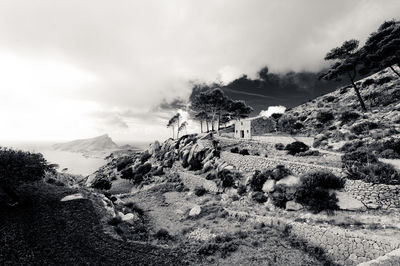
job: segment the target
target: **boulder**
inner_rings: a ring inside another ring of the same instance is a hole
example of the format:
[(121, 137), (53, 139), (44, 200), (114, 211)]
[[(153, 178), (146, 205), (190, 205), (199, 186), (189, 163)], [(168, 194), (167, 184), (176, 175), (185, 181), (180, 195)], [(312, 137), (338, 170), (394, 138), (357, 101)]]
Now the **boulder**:
[(211, 160), (209, 161), (207, 161), (203, 166), (203, 171), (204, 173), (209, 171), (213, 169), (214, 167), (213, 161)]
[(284, 185), (289, 187), (294, 186), (296, 186), (300, 184), (301, 182), (299, 177), (291, 175), (288, 176), (276, 182), (276, 185)]
[(126, 213), (128, 214), (119, 213), (119, 214), (121, 217), (122, 221), (129, 222), (127, 223), (133, 224), (133, 222), (138, 218), (132, 213)]
[(292, 200), (293, 201), (287, 201), (286, 204), (286, 208), (284, 208), (288, 211), (297, 211), (303, 209), (303, 206), (300, 204)]
[(337, 204), (341, 210), (354, 211), (364, 211), (366, 210), (366, 206), (360, 201), (354, 198), (349, 194), (345, 192), (336, 191), (336, 196), (338, 200)]
[(262, 191), (266, 192), (264, 193), (269, 193), (274, 191), (275, 189), (275, 187), (276, 181), (272, 179), (268, 179), (270, 180), (267, 180), (264, 184), (262, 188)]
[(66, 196), (61, 199), (62, 202), (67, 201), (75, 200), (79, 199), (83, 199), (84, 198), (82, 194), (80, 193), (76, 193), (78, 194), (74, 194)]
[(155, 143), (150, 144), (150, 146), (148, 150), (151, 155), (152, 153), (152, 155), (159, 150), (160, 150), (160, 143), (157, 141), (153, 142)]
[(201, 212), (201, 207), (198, 205), (194, 206), (191, 210), (190, 209), (189, 216), (193, 217), (199, 215)]

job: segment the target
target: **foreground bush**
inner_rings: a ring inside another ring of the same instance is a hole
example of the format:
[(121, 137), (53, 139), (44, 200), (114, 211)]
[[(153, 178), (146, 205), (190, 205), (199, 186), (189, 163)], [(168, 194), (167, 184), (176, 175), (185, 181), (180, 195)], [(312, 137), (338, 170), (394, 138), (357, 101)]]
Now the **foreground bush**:
[(316, 118), (319, 122), (325, 124), (323, 123), (327, 123), (334, 119), (334, 115), (329, 111), (323, 111), (319, 113), (318, 113), (316, 117)]
[(288, 152), (288, 154), (292, 155), (296, 155), (297, 153), (304, 152), (308, 150), (309, 150), (309, 146), (304, 143), (299, 141), (295, 141), (295, 142), (288, 144), (285, 148)]
[(356, 120), (360, 117), (360, 114), (355, 112), (350, 111), (346, 111), (342, 113), (340, 117), (340, 120), (342, 124), (343, 125)]
[(108, 190), (110, 189), (112, 185), (111, 181), (109, 181), (107, 177), (103, 176), (99, 177), (96, 176), (95, 180), (94, 181), (91, 186), (91, 187), (102, 190)]
[(122, 158), (118, 160), (116, 164), (117, 170), (118, 172), (122, 170), (128, 166), (128, 165), (132, 164), (132, 158)]
[(242, 176), (241, 175), (241, 174), (237, 172), (233, 172), (229, 170), (225, 169), (220, 171), (217, 173), (217, 178), (218, 178), (220, 182), (220, 186), (221, 186), (224, 188), (233, 187), (236, 183), (236, 181), (240, 180)]
[(377, 123), (368, 121), (364, 121), (360, 123), (355, 125), (351, 128), (351, 132), (352, 132), (357, 135), (365, 134), (369, 132), (370, 130), (379, 128), (379, 126)]
[(141, 165), (134, 169), (130, 168), (128, 168), (122, 171), (121, 174), (121, 178), (130, 180), (135, 184), (140, 184), (144, 179), (145, 175), (149, 173), (152, 169), (152, 165), (150, 163), (146, 163), (142, 165)]
[(198, 186), (194, 188), (194, 193), (195, 195), (200, 197), (201, 196), (205, 195), (208, 191), (202, 186)]
[(315, 213), (320, 212), (324, 210), (330, 211), (338, 209), (337, 202), (338, 201), (335, 194), (330, 192), (330, 190), (335, 189), (340, 189), (344, 187), (344, 181), (340, 178), (329, 172), (323, 171), (316, 171), (305, 174), (301, 177), (301, 184), (298, 188), (295, 195), (295, 200), (305, 206), (309, 209)]
[(400, 174), (392, 165), (381, 162), (368, 150), (359, 150), (354, 152), (346, 153), (342, 156), (342, 166), (346, 171), (348, 178), (352, 179), (361, 180), (371, 183), (396, 185), (400, 184)]
[(12, 183), (32, 181), (41, 180), (45, 175), (47, 171), (54, 173), (57, 166), (53, 164), (49, 164), (44, 158), (42, 154), (36, 153), (27, 152), (5, 148), (0, 147), (0, 185), (6, 183)]
[(266, 170), (262, 171), (256, 170), (253, 175), (251, 179), (249, 181), (250, 188), (254, 191), (262, 191), (262, 188), (264, 184), (272, 175), (272, 170)]

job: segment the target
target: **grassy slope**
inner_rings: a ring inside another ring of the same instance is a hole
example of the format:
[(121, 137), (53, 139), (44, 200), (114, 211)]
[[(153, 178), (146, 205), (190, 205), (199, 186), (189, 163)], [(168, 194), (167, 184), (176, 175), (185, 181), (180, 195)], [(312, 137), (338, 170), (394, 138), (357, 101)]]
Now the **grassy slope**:
[(40, 186), (36, 185), (27, 186), (20, 205), (12, 208), (0, 204), (0, 241), (1, 245), (0, 252), (0, 265), (78, 265), (82, 264), (89, 265), (162, 265), (179, 263), (178, 259), (172, 252), (149, 245), (123, 242), (114, 239), (103, 233), (98, 217), (91, 202), (87, 199), (60, 202), (61, 197), (77, 192), (67, 188), (41, 184)]

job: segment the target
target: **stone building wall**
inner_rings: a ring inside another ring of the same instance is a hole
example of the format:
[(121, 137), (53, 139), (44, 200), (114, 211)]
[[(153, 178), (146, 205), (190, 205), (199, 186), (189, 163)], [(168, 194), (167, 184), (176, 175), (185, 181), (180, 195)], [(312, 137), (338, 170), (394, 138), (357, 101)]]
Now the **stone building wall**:
[(345, 186), (344, 190), (360, 201), (369, 208), (373, 209), (378, 208), (386, 209), (391, 208), (400, 208), (400, 185), (391, 185), (377, 184), (367, 183), (360, 180), (347, 180)]
[(392, 251), (400, 248), (400, 240), (396, 240), (389, 238), (356, 232), (349, 231), (349, 230), (327, 225), (312, 225), (300, 222), (296, 222), (281, 218), (268, 216), (252, 215), (245, 212), (238, 212), (227, 209), (229, 215), (235, 217), (240, 218), (244, 217), (248, 219), (253, 219), (258, 222), (262, 222), (268, 226), (276, 228), (282, 231), (290, 227), (290, 233), (303, 239), (308, 243), (314, 246), (318, 246), (324, 250), (329, 258), (341, 265), (354, 265), (376, 259)]
[(301, 175), (307, 172), (314, 170), (327, 170), (331, 171), (336, 174), (341, 175), (342, 173), (342, 169), (338, 168), (316, 165), (280, 160), (272, 159), (259, 156), (254, 156), (248, 155), (244, 156), (242, 155), (229, 152), (221, 152), (221, 159), (232, 165), (234, 165), (237, 169), (250, 172), (251, 171), (260, 170), (268, 168), (273, 168), (279, 165), (283, 165), (292, 171), (293, 175)]

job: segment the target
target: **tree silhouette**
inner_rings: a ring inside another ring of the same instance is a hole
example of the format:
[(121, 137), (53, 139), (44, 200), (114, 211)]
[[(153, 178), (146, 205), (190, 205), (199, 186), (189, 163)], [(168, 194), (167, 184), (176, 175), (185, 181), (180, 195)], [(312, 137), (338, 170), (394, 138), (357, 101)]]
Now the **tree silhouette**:
[(184, 130), (185, 128), (185, 132), (187, 135), (187, 124), (189, 124), (185, 121), (183, 122), (182, 122), (178, 129), (178, 132), (180, 132)]
[(389, 21), (386, 21), (379, 27), (377, 31), (372, 33), (367, 40), (360, 52), (363, 62), (365, 66), (360, 72), (361, 74), (365, 74), (375, 69), (380, 70), (389, 67), (396, 75), (400, 77), (400, 73), (394, 69), (393, 65), (400, 65), (400, 21), (393, 20)]
[(357, 75), (357, 66), (361, 64), (360, 55), (358, 51), (359, 41), (357, 40), (350, 40), (343, 42), (342, 46), (334, 48), (325, 56), (325, 60), (333, 60), (334, 63), (326, 73), (323, 74), (318, 78), (328, 80), (340, 80), (340, 76), (347, 76), (349, 79), (354, 89), (360, 104), (363, 111), (367, 111), (365, 104), (360, 94), (359, 89), (355, 83), (355, 79)]

